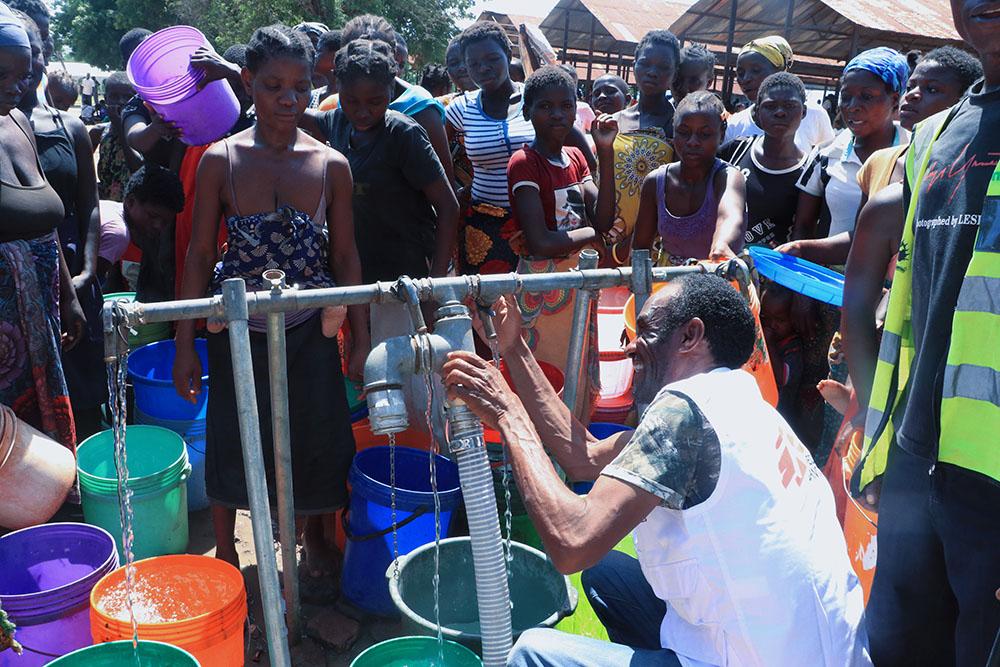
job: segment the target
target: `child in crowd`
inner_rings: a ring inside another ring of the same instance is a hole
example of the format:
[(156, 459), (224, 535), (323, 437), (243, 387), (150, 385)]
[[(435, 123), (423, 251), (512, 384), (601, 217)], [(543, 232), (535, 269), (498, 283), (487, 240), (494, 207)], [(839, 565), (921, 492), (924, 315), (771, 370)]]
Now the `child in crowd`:
[(737, 167), (745, 177), (748, 214), (748, 222), (744, 239), (746, 244), (764, 245), (773, 248), (788, 241), (793, 226), (799, 191), (796, 185), (808, 156), (795, 142), (796, 132), (806, 112), (806, 92), (800, 78), (785, 72), (780, 72), (770, 76), (761, 84), (752, 114), (754, 122), (764, 131), (764, 135), (742, 138), (724, 145), (720, 151), (719, 157)]
[(319, 36), (316, 46), (316, 62), (313, 74), (323, 76), (325, 83), (320, 94), (321, 100), (318, 107), (320, 111), (336, 109), (338, 88), (335, 70), (334, 59), (342, 44), (342, 30), (329, 30)]
[(615, 114), (619, 112), (631, 103), (631, 96), (627, 83), (619, 76), (609, 73), (598, 77), (594, 82), (591, 95), (591, 105), (596, 114)]
[(385, 42), (359, 39), (348, 43), (336, 56), (336, 73), (340, 88), (340, 107), (319, 116), (316, 124), (320, 135), (348, 159), (353, 177), (353, 207), (356, 239), (361, 260), (363, 282), (391, 281), (404, 274), (412, 277), (445, 276), (455, 249), (458, 223), (458, 205), (445, 173), (426, 135), (412, 118), (388, 109), (398, 69), (391, 48)]
[(77, 85), (66, 71), (62, 70), (56, 70), (48, 73), (48, 80), (46, 88), (47, 95), (53, 107), (62, 111), (68, 111), (76, 102), (78, 98), (78, 89)]
[(148, 265), (164, 261), (155, 255), (155, 250), (161, 247), (159, 241), (163, 234), (172, 230), (175, 217), (184, 208), (185, 198), (181, 182), (173, 172), (156, 165), (148, 165), (139, 168), (127, 181), (121, 194), (121, 201), (100, 200), (101, 236), (99, 248), (98, 271), (102, 278), (108, 274), (112, 267), (125, 253), (130, 241), (144, 253), (140, 266), (136, 288), (138, 301), (149, 302), (157, 300), (157, 295), (146, 283), (149, 279)]
[(466, 67), (460, 43), (459, 38), (455, 36), (449, 43), (446, 50), (446, 67), (450, 80), (453, 83), (458, 94), (474, 90), (478, 88), (475, 82), (472, 80)]
[(105, 85), (106, 97), (108, 104), (109, 123), (102, 135), (98, 147), (99, 154), (98, 163), (99, 193), (100, 199), (117, 202), (123, 201), (124, 188), (130, 177), (142, 164), (142, 159), (125, 141), (121, 112), (123, 108), (135, 95), (134, 89), (125, 72), (117, 71), (108, 76)]
[(762, 295), (761, 321), (769, 355), (774, 373), (779, 397), (777, 409), (796, 432), (799, 426), (797, 409), (803, 369), (802, 341), (796, 330), (792, 314), (793, 292), (775, 283), (769, 283)]
[(689, 93), (710, 89), (715, 82), (715, 73), (716, 57), (704, 46), (700, 44), (692, 44), (681, 49), (679, 67), (671, 89), (674, 106), (678, 105)]
[(614, 154), (616, 194), (616, 218), (611, 229), (605, 236), (605, 242), (610, 249), (605, 263), (615, 266), (629, 263), (631, 242), (640, 203), (640, 190), (646, 176), (656, 168), (673, 160), (674, 152), (670, 142), (674, 131), (674, 108), (667, 95), (675, 78), (680, 58), (680, 46), (676, 37), (667, 30), (654, 30), (645, 34), (635, 49), (635, 75), (639, 96), (636, 103), (614, 114), (618, 131), (615, 137)]
[(732, 257), (742, 249), (746, 224), (745, 181), (741, 172), (716, 157), (719, 145), (725, 133), (724, 108), (719, 98), (705, 90), (688, 95), (677, 108), (674, 120), (674, 147), (680, 161), (658, 167), (643, 180), (632, 248), (651, 249), (658, 237), (660, 241), (660, 264), (678, 266), (690, 259), (724, 260)]
[(451, 92), (451, 81), (446, 67), (442, 65), (433, 63), (428, 63), (424, 68), (421, 74), (420, 85), (431, 93), (436, 99), (447, 95)]
[[(516, 231), (509, 241), (519, 257), (518, 272), (533, 274), (569, 270), (577, 265), (580, 251), (589, 247), (601, 247), (601, 234), (610, 228), (613, 215), (613, 160), (603, 159), (600, 194), (583, 155), (577, 148), (565, 144), (577, 112), (575, 80), (562, 67), (544, 66), (528, 77), (524, 89), (524, 117), (531, 122), (535, 132), (534, 142), (512, 154), (507, 173)], [(528, 342), (536, 358), (565, 370), (575, 290), (557, 290), (543, 294), (523, 294), (518, 297)], [(592, 328), (591, 345), (587, 347), (584, 365), (588, 370), (589, 390), (598, 388), (596, 330)], [(578, 415), (588, 417), (592, 391), (581, 391)], [(605, 152), (610, 153), (613, 134), (598, 131), (596, 137), (602, 138)]]
[[(211, 146), (199, 164), (193, 229), (180, 298), (197, 298), (220, 291), (226, 278), (244, 278), (250, 291), (264, 288), (261, 272), (274, 267), (285, 271), (287, 282), (303, 289), (359, 284), (361, 275), (352, 222), (350, 169), (344, 157), (296, 128), (310, 98), (313, 50), (307, 37), (280, 24), (256, 30), (247, 47), (247, 64), (241, 75), (256, 108), (257, 124)], [(314, 310), (290, 314), (286, 321), (292, 467), (296, 511), (307, 518), (304, 534), (307, 573), (319, 584), (335, 576), (337, 555), (325, 544), (322, 517), (343, 507), (347, 500), (346, 482), (354, 448), (337, 339), (336, 312), (321, 315)], [(218, 558), (239, 566), (234, 539), (236, 509), (248, 504), (238, 425), (236, 394), (249, 388), (235, 386), (227, 333), (208, 333), (208, 361), (212, 383), (207, 416), (206, 486), (211, 499)], [(252, 316), (250, 337), (265, 463), (274, 488), (265, 323), (263, 316)], [(179, 395), (192, 401), (200, 390), (202, 368), (194, 348), (195, 322), (186, 320), (177, 326), (174, 383)], [(365, 307), (348, 307), (353, 342), (348, 364), (350, 377), (360, 379), (369, 344)], [(224, 215), (230, 243), (216, 267), (218, 226)]]

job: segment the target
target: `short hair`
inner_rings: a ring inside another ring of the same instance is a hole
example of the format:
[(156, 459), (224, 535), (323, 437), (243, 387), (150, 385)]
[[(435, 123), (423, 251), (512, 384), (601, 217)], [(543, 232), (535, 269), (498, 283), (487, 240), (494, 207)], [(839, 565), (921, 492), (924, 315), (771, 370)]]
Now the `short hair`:
[(579, 79), (579, 75), (576, 69), (576, 66), (570, 63), (560, 63), (558, 66), (569, 74), (574, 81), (578, 83)]
[(445, 54), (447, 59), (447, 54), (454, 49), (459, 49), (459, 55), (461, 58), (461, 48), (460, 35), (456, 35), (456, 36), (450, 39), (446, 48)]
[(126, 73), (122, 71), (114, 71), (105, 80), (104, 86), (106, 91), (113, 86), (117, 86), (119, 85), (127, 87), (134, 90), (134, 85), (128, 77)]
[(433, 63), (429, 63), (423, 68), (419, 85), (428, 90), (432, 90), (439, 87), (446, 86), (450, 86), (450, 79), (446, 67), (442, 65)]
[(125, 33), (119, 40), (119, 46), (122, 62), (127, 64), (132, 54), (141, 43), (153, 33), (149, 30), (144, 28), (133, 28)]
[(342, 46), (342, 31), (338, 29), (334, 30), (330, 30), (324, 33), (319, 37), (316, 48), (320, 52), (332, 52), (336, 53)]
[(908, 65), (912, 70), (921, 59), (922, 52), (918, 49), (910, 49), (906, 54), (906, 58)]
[(713, 74), (716, 63), (716, 56), (702, 44), (692, 44), (682, 48), (680, 52), (679, 65), (687, 64), (696, 65), (703, 68)]
[(692, 112), (706, 112), (719, 115), (720, 121), (725, 115), (725, 108), (718, 96), (711, 92), (702, 90), (693, 92), (686, 96), (677, 106), (674, 118), (674, 123), (679, 122), (680, 117), (685, 113)]
[(408, 45), (403, 35), (397, 31), (395, 33), (395, 43), (394, 53), (400, 60), (404, 60), (409, 56)]
[(534, 104), (542, 91), (551, 87), (563, 88), (572, 94), (574, 101), (576, 97), (576, 83), (570, 75), (562, 66), (554, 65), (548, 65), (540, 68), (531, 74), (524, 83), (523, 98), (523, 114), (525, 119), (529, 119)]
[(638, 58), (641, 51), (646, 48), (652, 46), (664, 46), (670, 50), (674, 58), (675, 63), (680, 63), (680, 44), (677, 38), (674, 34), (667, 30), (660, 29), (648, 31), (641, 39), (637, 45), (633, 57)]
[(63, 87), (66, 91), (71, 91), (75, 94), (78, 93), (78, 88), (76, 82), (67, 71), (61, 69), (57, 69), (48, 73), (48, 85), (56, 84)]
[(167, 168), (157, 165), (147, 163), (134, 173), (125, 185), (123, 194), (126, 198), (131, 196), (145, 204), (161, 205), (178, 214), (184, 209), (185, 197), (182, 184), (177, 175)]
[(764, 95), (774, 89), (782, 88), (792, 90), (804, 105), (807, 100), (807, 94), (803, 83), (800, 78), (795, 75), (785, 71), (781, 71), (770, 75), (764, 79), (759, 87), (757, 96), (758, 102), (762, 99)]
[(964, 89), (968, 89), (974, 83), (983, 77), (983, 69), (980, 60), (971, 54), (961, 49), (951, 46), (943, 46), (934, 49), (922, 56), (918, 62), (933, 61), (952, 72)]
[(486, 41), (492, 41), (498, 45), (507, 57), (508, 61), (512, 59), (512, 46), (504, 30), (497, 23), (490, 21), (479, 21), (464, 29), (459, 36), (460, 43), (463, 53), (468, 49), (469, 45), (477, 42)]
[(398, 66), (396, 62), (390, 45), (383, 41), (360, 38), (349, 42), (336, 53), (335, 60), (335, 69), (338, 81), (342, 84), (348, 84), (363, 78), (371, 79), (387, 86), (392, 85), (398, 72)]
[(254, 32), (246, 48), (246, 67), (252, 72), (257, 72), (269, 60), (279, 57), (285, 57), (303, 60), (308, 63), (311, 70), (314, 57), (314, 50), (311, 42), (307, 35), (300, 31), (296, 31), (286, 25), (280, 24), (275, 24), (270, 26), (259, 28)]
[(662, 343), (677, 329), (696, 317), (704, 323), (706, 341), (715, 363), (727, 368), (734, 369), (742, 367), (751, 356), (756, 342), (756, 323), (747, 301), (725, 280), (713, 274), (688, 274), (672, 281), (680, 287), (673, 295), (656, 305), (649, 317), (651, 325), (656, 327), (656, 344)]
[(232, 45), (226, 49), (222, 56), (228, 62), (244, 67), (246, 66), (247, 44), (238, 43)]
[(342, 45), (346, 45), (352, 41), (363, 38), (373, 41), (377, 40), (385, 42), (390, 46), (391, 52), (395, 54), (397, 33), (388, 20), (381, 16), (370, 14), (362, 14), (351, 19), (342, 27)]
[(12, 12), (21, 22), (25, 31), (28, 33), (29, 39), (33, 37), (36, 38), (39, 43), (43, 42), (37, 22), (27, 13), (18, 9), (13, 9)]
[(628, 85), (622, 77), (611, 73), (605, 73), (597, 78), (594, 83), (596, 87), (597, 82), (603, 79), (609, 79), (623, 94), (627, 98), (629, 97), (630, 93)]

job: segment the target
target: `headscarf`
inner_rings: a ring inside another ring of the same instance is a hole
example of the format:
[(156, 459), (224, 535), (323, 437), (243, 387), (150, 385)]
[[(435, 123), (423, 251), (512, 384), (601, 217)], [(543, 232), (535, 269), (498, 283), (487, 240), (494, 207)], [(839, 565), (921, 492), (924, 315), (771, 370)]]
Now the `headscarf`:
[(28, 36), (21, 19), (13, 13), (11, 9), (4, 3), (0, 1), (0, 47), (18, 47), (25, 48), (30, 50), (30, 44)]
[(904, 94), (909, 74), (909, 67), (905, 56), (893, 49), (886, 47), (878, 47), (860, 53), (848, 63), (843, 72), (844, 76), (852, 71), (859, 70), (870, 72), (882, 80), (895, 92), (900, 94)]
[(793, 60), (793, 50), (787, 40), (780, 36), (774, 35), (753, 40), (745, 45), (741, 50), (739, 56), (748, 53), (759, 53), (781, 71), (787, 71), (791, 67)]

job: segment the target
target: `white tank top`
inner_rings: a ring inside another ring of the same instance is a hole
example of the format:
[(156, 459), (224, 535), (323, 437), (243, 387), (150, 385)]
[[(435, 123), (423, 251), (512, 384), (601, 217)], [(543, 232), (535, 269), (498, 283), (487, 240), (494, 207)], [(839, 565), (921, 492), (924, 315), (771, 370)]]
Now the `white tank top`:
[(832, 492), (808, 452), (776, 410), (764, 401), (752, 376), (741, 370), (718, 369), (664, 387), (689, 397), (700, 408), (720, 439), (722, 463), (716, 488), (705, 502), (681, 511), (658, 507), (633, 532), (642, 571), (658, 597), (667, 602), (667, 612), (661, 626), (661, 646), (675, 650), (685, 667), (858, 667), (870, 665), (864, 628), (862, 591), (849, 563), (844, 537), (835, 515)]

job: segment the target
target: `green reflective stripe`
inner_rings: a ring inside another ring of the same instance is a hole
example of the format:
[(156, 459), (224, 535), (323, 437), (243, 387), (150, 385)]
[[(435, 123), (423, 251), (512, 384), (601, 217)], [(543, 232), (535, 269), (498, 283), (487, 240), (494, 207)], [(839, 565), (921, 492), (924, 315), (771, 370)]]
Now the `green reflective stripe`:
[(969, 275), (965, 277), (960, 292), (956, 308), (959, 311), (991, 313), (1000, 313), (1000, 278)]
[(1000, 197), (1000, 170), (995, 170), (992, 175), (987, 192), (987, 197)]
[(956, 312), (953, 316), (952, 332), (947, 361), (949, 365), (969, 364), (994, 368), (1000, 368), (1000, 315), (991, 313), (977, 312)]
[(968, 268), (966, 272), (966, 277), (973, 276), (977, 276), (991, 278), (1000, 278), (1000, 253), (980, 250), (976, 250), (973, 254)]
[(953, 365), (946, 366), (943, 377), (942, 399), (961, 397), (993, 403), (1000, 406), (1000, 372), (992, 368), (968, 364)]
[(993, 403), (966, 398), (948, 398), (941, 401), (941, 430), (938, 460), (978, 472), (1000, 482), (1000, 449), (997, 445), (996, 434), (1000, 433), (1000, 409)]

